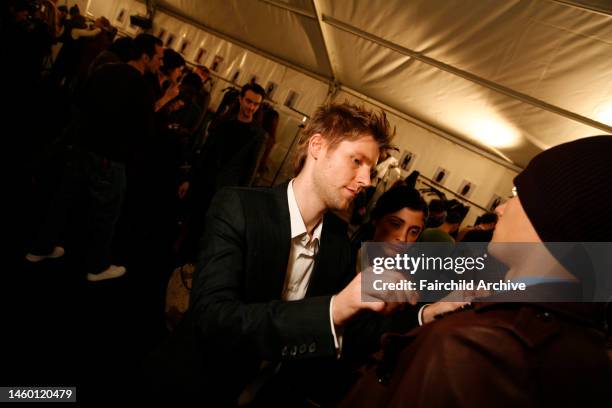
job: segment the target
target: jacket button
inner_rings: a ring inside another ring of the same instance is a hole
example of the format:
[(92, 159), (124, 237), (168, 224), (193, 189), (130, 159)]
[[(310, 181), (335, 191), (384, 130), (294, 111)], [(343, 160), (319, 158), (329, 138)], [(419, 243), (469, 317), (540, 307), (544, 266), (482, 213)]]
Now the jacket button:
[(314, 342), (309, 345), (308, 350), (310, 353), (314, 353), (316, 350), (316, 342), (315, 344)]
[(294, 345), (291, 349), (290, 354), (293, 358), (294, 357), (297, 355), (297, 346)]
[(301, 344), (299, 348), (299, 352), (300, 354), (304, 354), (306, 352), (307, 348), (308, 347), (304, 344)]
[(281, 354), (283, 357), (287, 356), (288, 352), (288, 347), (286, 346), (284, 346), (281, 352)]
[(544, 322), (550, 322), (552, 319), (552, 315), (548, 312), (543, 312), (536, 315), (536, 317), (540, 320)]
[(377, 382), (382, 385), (388, 385), (390, 381), (389, 375), (380, 375), (378, 376), (377, 377)]

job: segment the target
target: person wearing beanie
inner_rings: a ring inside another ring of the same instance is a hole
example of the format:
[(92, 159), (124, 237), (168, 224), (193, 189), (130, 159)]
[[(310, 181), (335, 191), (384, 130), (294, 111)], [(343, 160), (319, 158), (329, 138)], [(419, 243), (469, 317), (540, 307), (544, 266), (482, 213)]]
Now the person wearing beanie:
[[(584, 277), (553, 249), (553, 242), (608, 242), (612, 228), (612, 184), (608, 181), (612, 171), (612, 136), (595, 136), (559, 145), (538, 154), (515, 179), (515, 196), (496, 209), (499, 219), (488, 252), (508, 267), (506, 279), (527, 282), (524, 297), (520, 299), (516, 293), (497, 292), (473, 302), (471, 309), (459, 311), (406, 334), (388, 334), (384, 339), (385, 347), (376, 364), (371, 365), (340, 406), (345, 407), (400, 407), (569, 406), (606, 406), (612, 404), (612, 366), (607, 354), (604, 318), (605, 304), (590, 302), (560, 302), (546, 298), (551, 288), (580, 289)], [(513, 245), (532, 250), (510, 250)]]

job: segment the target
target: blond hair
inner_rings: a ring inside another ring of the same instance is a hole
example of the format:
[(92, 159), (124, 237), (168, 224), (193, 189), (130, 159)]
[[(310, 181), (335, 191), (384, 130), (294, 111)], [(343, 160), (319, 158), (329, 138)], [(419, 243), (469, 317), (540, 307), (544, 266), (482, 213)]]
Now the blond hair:
[(372, 136), (378, 144), (380, 151), (384, 154), (391, 146), (391, 141), (395, 134), (395, 130), (391, 130), (390, 125), (383, 110), (374, 111), (361, 106), (346, 102), (339, 104), (329, 103), (318, 108), (304, 129), (296, 151), (294, 166), (294, 171), (296, 175), (300, 173), (306, 161), (309, 141), (314, 134), (321, 134), (333, 149), (336, 145), (345, 140), (351, 141), (367, 135)]

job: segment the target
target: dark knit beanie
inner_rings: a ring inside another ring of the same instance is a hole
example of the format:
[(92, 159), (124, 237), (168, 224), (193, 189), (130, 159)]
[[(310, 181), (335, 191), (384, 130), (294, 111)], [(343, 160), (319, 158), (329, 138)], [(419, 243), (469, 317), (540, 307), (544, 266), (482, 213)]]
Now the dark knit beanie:
[(544, 151), (531, 160), (526, 169), (514, 179), (520, 201), (530, 221), (543, 242), (605, 242), (612, 241), (612, 136), (595, 136), (581, 139), (556, 146)]

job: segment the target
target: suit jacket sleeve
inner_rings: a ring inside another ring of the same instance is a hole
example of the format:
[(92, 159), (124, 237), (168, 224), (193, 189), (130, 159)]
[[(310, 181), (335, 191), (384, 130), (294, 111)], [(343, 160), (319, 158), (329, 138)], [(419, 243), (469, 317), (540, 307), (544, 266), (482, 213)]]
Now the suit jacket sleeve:
[[(247, 274), (252, 273), (246, 247), (255, 243), (246, 242), (246, 231), (248, 224), (243, 208), (243, 198), (238, 189), (223, 189), (215, 197), (208, 212), (205, 232), (202, 242), (199, 261), (193, 284), (190, 309), (194, 316), (197, 331), (202, 338), (226, 352), (246, 347), (258, 353), (260, 358), (271, 360), (334, 356), (335, 350), (329, 319), (329, 307), (331, 296), (315, 296), (296, 301), (282, 301), (278, 299), (255, 303), (245, 302), (247, 287)], [(273, 242), (264, 247), (270, 252), (261, 256), (276, 256)]]
[(388, 316), (383, 315), (367, 310), (362, 312), (348, 323), (345, 329), (342, 355), (344, 359), (351, 360), (353, 364), (363, 364), (369, 355), (379, 350), (381, 346), (381, 338), (384, 333), (405, 333), (419, 326), (418, 321), (418, 312), (421, 304), (414, 306), (409, 306)]

